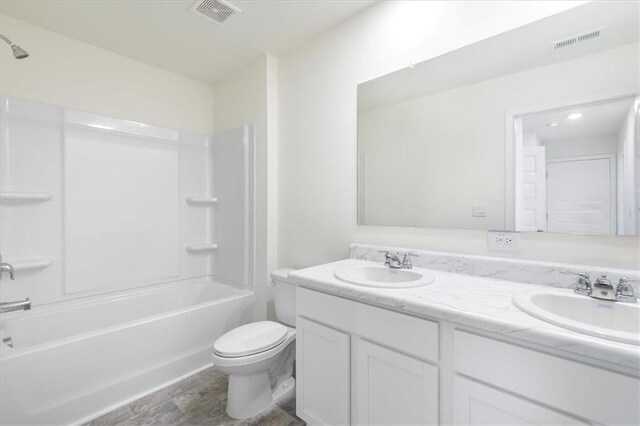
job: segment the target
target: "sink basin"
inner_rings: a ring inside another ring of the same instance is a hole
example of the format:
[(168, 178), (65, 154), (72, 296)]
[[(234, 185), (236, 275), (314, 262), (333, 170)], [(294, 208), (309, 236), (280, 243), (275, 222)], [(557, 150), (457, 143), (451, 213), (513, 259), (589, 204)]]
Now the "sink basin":
[(585, 296), (573, 294), (568, 290), (560, 291), (536, 290), (518, 293), (513, 296), (512, 301), (514, 305), (524, 312), (532, 316), (555, 325), (571, 330), (609, 340), (637, 345), (640, 345), (640, 306), (636, 304), (606, 301), (602, 301)]
[(334, 276), (341, 281), (351, 284), (368, 287), (381, 288), (409, 288), (425, 286), (435, 281), (435, 275), (429, 271), (420, 268), (406, 269), (393, 269), (383, 265), (358, 265), (340, 268), (334, 272)]

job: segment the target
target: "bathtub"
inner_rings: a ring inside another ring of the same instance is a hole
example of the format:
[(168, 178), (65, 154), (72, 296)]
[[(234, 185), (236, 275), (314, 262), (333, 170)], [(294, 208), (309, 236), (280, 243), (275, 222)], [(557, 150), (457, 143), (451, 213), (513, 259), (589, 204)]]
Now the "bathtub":
[(252, 292), (212, 281), (202, 281), (170, 284), (124, 294), (66, 302), (2, 316), (0, 326), (0, 337), (11, 340), (13, 347), (5, 342), (0, 345), (0, 425), (28, 424), (33, 425), (75, 424), (87, 421), (210, 365), (213, 341), (225, 332), (250, 320), (254, 297)]

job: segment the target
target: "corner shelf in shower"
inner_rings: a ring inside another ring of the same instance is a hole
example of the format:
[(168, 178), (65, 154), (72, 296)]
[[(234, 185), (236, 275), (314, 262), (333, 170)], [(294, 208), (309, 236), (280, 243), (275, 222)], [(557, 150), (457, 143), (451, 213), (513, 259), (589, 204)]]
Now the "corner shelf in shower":
[(21, 192), (8, 191), (0, 193), (0, 200), (5, 201), (12, 202), (42, 202), (50, 200), (53, 198), (53, 194), (48, 192)]
[(206, 243), (202, 243), (198, 244), (192, 244), (188, 245), (185, 247), (188, 252), (198, 253), (214, 251), (218, 248), (218, 244)]
[(41, 257), (26, 258), (20, 259), (10, 260), (6, 263), (10, 263), (13, 267), (15, 271), (22, 271), (27, 270), (42, 269), (47, 267), (53, 264), (54, 258), (49, 256), (43, 256)]
[(217, 203), (218, 202), (218, 198), (214, 197), (200, 197), (192, 196), (190, 197), (186, 197), (185, 200), (187, 204), (196, 205), (212, 205)]

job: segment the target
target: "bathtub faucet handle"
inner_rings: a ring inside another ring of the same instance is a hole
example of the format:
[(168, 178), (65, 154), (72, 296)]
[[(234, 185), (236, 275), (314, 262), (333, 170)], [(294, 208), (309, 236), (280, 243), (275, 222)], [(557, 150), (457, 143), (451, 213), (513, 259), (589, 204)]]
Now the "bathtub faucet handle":
[(11, 280), (14, 280), (14, 269), (12, 265), (8, 263), (3, 263), (2, 261), (2, 257), (0, 254), (0, 278), (1, 280), (3, 272), (8, 272)]

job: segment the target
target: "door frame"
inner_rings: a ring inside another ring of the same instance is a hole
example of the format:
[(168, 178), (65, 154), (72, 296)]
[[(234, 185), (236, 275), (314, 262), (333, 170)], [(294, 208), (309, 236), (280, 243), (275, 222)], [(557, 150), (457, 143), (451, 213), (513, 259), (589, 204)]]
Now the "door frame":
[[(609, 235), (617, 235), (617, 161), (615, 154), (600, 154), (598, 155), (579, 156), (567, 157), (560, 157), (549, 159), (545, 159), (546, 168), (548, 174), (548, 164), (554, 163), (595, 160), (605, 159), (609, 160), (610, 168), (610, 207), (609, 211), (610, 221), (610, 228)], [(548, 213), (549, 211), (548, 192), (549, 178), (546, 179), (547, 205), (547, 227), (548, 225)], [(584, 234), (588, 236), (593, 234)]]
[(640, 90), (636, 87), (627, 87), (625, 88), (572, 98), (565, 100), (547, 102), (529, 106), (505, 110), (505, 197), (505, 215), (504, 224), (506, 230), (516, 231), (516, 191), (520, 191), (517, 178), (522, 174), (522, 135), (517, 133), (522, 131), (522, 126), (517, 126), (517, 121), (525, 115), (580, 106), (590, 106), (622, 100), (628, 98), (634, 98), (640, 95)]

